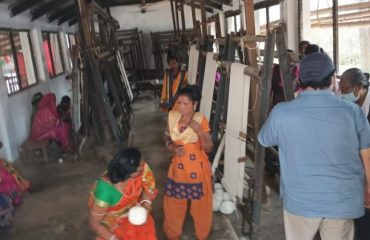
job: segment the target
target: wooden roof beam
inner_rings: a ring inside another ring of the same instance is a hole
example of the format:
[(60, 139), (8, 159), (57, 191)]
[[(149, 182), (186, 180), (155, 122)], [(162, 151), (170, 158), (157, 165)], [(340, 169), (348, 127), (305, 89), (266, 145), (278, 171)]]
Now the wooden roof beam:
[(285, 0), (265, 0), (265, 1), (257, 3), (254, 4), (254, 10), (258, 10), (264, 8), (269, 7), (280, 4), (280, 3), (284, 1)]
[(72, 11), (68, 13), (62, 17), (58, 19), (58, 25), (60, 25), (70, 20), (74, 17), (75, 17), (77, 13), (76, 14), (76, 10), (75, 10), (73, 11)]
[(52, 10), (50, 9), (56, 9), (64, 5), (70, 4), (70, 0), (52, 0), (41, 5), (35, 9), (31, 11), (32, 16), (31, 20), (33, 21), (38, 18), (46, 14)]
[[(206, 8), (207, 7), (215, 9), (222, 10), (222, 4), (216, 3), (209, 1), (205, 1)], [(199, 2), (204, 0), (196, 0), (196, 2), (201, 3)]]
[(75, 16), (74, 18), (70, 20), (68, 24), (69, 26), (73, 26), (74, 24), (78, 23), (78, 20)]
[[(205, 7), (206, 12), (213, 13), (213, 9), (209, 7)], [(200, 4), (196, 3), (195, 2), (194, 7), (200, 9), (200, 7), (201, 9)], [(187, 3), (187, 5), (192, 5), (189, 3)]]
[[(106, 7), (111, 6), (109, 7), (118, 6), (133, 5), (137, 4), (141, 4), (141, 0), (108, 0), (104, 2), (104, 6)], [(163, 1), (161, 0), (145, 0), (145, 3), (153, 3)]]
[(61, 9), (49, 15), (48, 18), (49, 22), (51, 22), (62, 17), (67, 13), (69, 13), (75, 10), (76, 9), (76, 5), (73, 4), (69, 6)]
[(23, 1), (18, 1), (14, 3), (9, 5), (10, 13), (11, 17), (13, 17), (29, 9), (35, 5), (41, 3), (45, 1), (43, 0), (21, 0)]

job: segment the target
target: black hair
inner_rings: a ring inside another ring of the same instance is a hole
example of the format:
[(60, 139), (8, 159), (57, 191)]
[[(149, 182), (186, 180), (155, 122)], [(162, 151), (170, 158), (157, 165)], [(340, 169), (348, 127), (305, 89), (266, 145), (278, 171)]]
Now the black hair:
[(71, 102), (71, 98), (68, 96), (63, 96), (61, 100), (61, 103), (70, 104)]
[(201, 99), (201, 94), (197, 86), (195, 85), (189, 85), (185, 87), (179, 92), (179, 96), (187, 96), (193, 103), (195, 102), (199, 102)]
[(329, 88), (332, 82), (332, 76), (334, 75), (335, 71), (334, 69), (333, 71), (328, 74), (328, 76), (327, 76), (320, 81), (316, 82), (317, 81), (313, 81), (303, 82), (305, 83), (300, 82), (300, 86), (304, 89), (308, 87), (310, 87), (314, 89), (324, 89)]
[(299, 44), (299, 48), (301, 48), (305, 45), (310, 45), (310, 42), (305, 40), (301, 41)]
[(345, 79), (349, 81), (350, 85), (354, 87), (354, 86), (358, 86), (360, 85), (366, 87), (369, 85), (368, 77), (360, 69), (356, 68), (349, 68), (351, 69), (347, 69), (341, 76), (341, 80)]
[(142, 156), (140, 151), (136, 148), (126, 148), (126, 149), (119, 151), (113, 158), (110, 162), (108, 166), (108, 177), (111, 183), (115, 184), (119, 182), (124, 181), (130, 178), (130, 175), (135, 172), (138, 168), (140, 164), (141, 158)]
[(307, 55), (314, 53), (322, 52), (320, 47), (318, 45), (314, 44), (309, 44), (305, 49), (304, 54)]
[(167, 62), (168, 64), (171, 60), (175, 60), (178, 61), (177, 57), (173, 55), (168, 55), (167, 58)]

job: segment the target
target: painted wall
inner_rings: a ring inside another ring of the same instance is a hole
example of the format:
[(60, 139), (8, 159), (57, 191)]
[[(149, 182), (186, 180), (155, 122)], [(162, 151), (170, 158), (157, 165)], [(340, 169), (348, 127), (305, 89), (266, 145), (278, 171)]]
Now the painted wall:
[[(164, 1), (153, 4), (148, 4), (148, 12), (144, 13), (140, 13), (139, 5), (129, 6), (120, 6), (111, 8), (111, 14), (120, 24), (120, 29), (130, 29), (137, 28), (143, 32), (143, 42), (145, 50), (145, 56), (146, 56), (149, 68), (155, 69), (154, 58), (152, 52), (152, 43), (150, 33), (152, 32), (165, 31), (169, 31), (173, 30), (173, 24), (172, 19), (170, 1)], [(193, 27), (191, 8), (190, 6), (185, 5), (185, 24), (188, 29)], [(197, 20), (201, 20), (200, 10), (196, 9), (196, 14)], [(179, 14), (180, 22), (180, 29), (181, 27), (181, 17)], [(156, 11), (149, 11), (154, 10)]]
[[(10, 18), (7, 4), (0, 3), (0, 28), (8, 28), (24, 30), (26, 29), (31, 30), (31, 39), (33, 47), (38, 75), (39, 83), (36, 85), (10, 96), (8, 96), (4, 79), (0, 71), (0, 138), (5, 146), (0, 151), (0, 158), (4, 158), (10, 161), (14, 161), (18, 158), (20, 145), (27, 139), (30, 129), (30, 118), (32, 110), (30, 102), (33, 94), (37, 92), (47, 93), (48, 92), (55, 92), (58, 103), (63, 95), (70, 95), (70, 83), (64, 79), (70, 70), (69, 68), (65, 74), (50, 79), (46, 70), (46, 65), (43, 61), (45, 54), (42, 47), (42, 36), (41, 31), (76, 32), (76, 27), (60, 26), (48, 23), (45, 17), (41, 19), (31, 22), (29, 13), (27, 12), (13, 18)], [(65, 39), (61, 38), (62, 50), (66, 52), (66, 46)], [(67, 54), (63, 54), (63, 62), (67, 63)]]

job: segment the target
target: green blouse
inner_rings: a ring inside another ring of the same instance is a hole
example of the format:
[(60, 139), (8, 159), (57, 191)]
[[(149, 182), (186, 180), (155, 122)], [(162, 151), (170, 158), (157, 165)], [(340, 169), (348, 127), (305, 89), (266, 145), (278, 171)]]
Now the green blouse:
[(116, 205), (119, 202), (123, 195), (110, 183), (105, 180), (101, 178), (100, 177), (97, 181), (95, 190), (94, 195), (95, 199), (95, 203), (99, 205), (101, 207), (107, 207)]

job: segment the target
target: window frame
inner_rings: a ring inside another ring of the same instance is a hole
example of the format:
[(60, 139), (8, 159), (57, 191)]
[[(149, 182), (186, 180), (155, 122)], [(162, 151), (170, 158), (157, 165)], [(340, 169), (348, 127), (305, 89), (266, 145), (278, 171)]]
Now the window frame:
[[(23, 91), (31, 88), (39, 84), (40, 81), (38, 75), (35, 58), (32, 39), (31, 38), (29, 29), (18, 29), (4, 28), (0, 28), (0, 32), (7, 32), (9, 33), (9, 37), (12, 56), (14, 60), (14, 61), (16, 76), (19, 82), (18, 84), (19, 88), (19, 90), (9, 93), (7, 88), (8, 97), (19, 93)], [(30, 50), (31, 54), (32, 63), (34, 71), (35, 77), (36, 82), (32, 84), (27, 85), (26, 87), (22, 87), (20, 76), (18, 61), (16, 55), (16, 51), (14, 43), (14, 32), (26, 32), (29, 43)], [(4, 81), (6, 81), (5, 78)]]
[[(59, 53), (60, 53), (59, 55), (61, 63), (62, 68), (62, 72), (54, 75), (50, 75), (49, 72), (49, 70), (47, 73), (50, 79), (54, 79), (65, 74), (66, 70), (65, 65), (64, 67), (63, 55), (62, 57), (63, 50), (62, 48), (60, 36), (58, 31), (41, 31), (42, 39), (42, 41), (44, 41), (44, 37), (43, 35), (44, 33), (47, 34), (48, 47), (49, 49), (50, 54), (52, 54), (50, 38), (50, 34), (57, 34)], [(54, 60), (51, 55), (51, 58), (53, 70), (55, 73), (55, 65)], [(47, 62), (45, 58), (45, 63)]]

